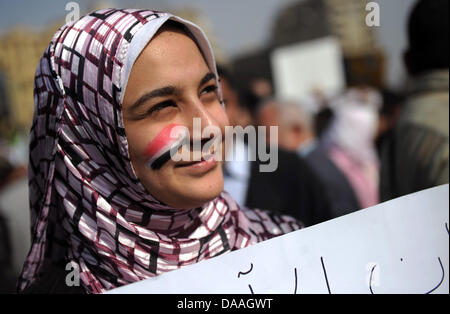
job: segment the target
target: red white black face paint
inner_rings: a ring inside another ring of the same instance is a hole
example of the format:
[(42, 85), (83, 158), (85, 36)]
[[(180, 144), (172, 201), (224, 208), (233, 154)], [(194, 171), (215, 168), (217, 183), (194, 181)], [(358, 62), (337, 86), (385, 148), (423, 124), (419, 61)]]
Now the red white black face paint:
[(145, 155), (149, 157), (148, 165), (151, 169), (156, 170), (160, 169), (165, 163), (171, 159), (172, 154), (175, 154), (181, 146), (183, 146), (186, 142), (189, 143), (189, 130), (185, 127), (181, 125), (177, 124), (170, 124), (161, 130), (161, 131), (148, 145), (145, 151)]

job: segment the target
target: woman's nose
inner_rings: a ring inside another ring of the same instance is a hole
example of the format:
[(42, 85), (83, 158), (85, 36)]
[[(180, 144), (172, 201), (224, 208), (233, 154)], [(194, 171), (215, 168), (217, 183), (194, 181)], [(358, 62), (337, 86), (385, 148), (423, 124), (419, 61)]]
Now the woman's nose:
[(191, 137), (194, 139), (201, 140), (202, 138), (203, 129), (207, 127), (217, 126), (217, 122), (213, 116), (209, 111), (207, 107), (204, 106), (200, 99), (195, 99), (191, 104), (189, 112), (186, 123), (191, 132)]

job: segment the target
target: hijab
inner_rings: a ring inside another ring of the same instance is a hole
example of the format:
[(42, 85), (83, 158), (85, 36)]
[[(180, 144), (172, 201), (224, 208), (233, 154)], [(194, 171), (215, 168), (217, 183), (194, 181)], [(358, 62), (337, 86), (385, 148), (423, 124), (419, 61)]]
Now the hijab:
[(335, 118), (325, 136), (325, 143), (337, 145), (344, 150), (357, 161), (361, 163), (377, 163), (377, 157), (374, 143), (377, 129), (378, 117), (378, 110), (381, 104), (381, 97), (377, 91), (370, 89), (364, 89), (351, 88), (343, 95), (333, 101), (332, 106), (335, 113)]
[(332, 104), (335, 114), (335, 118), (327, 132), (324, 136), (324, 145), (327, 147), (329, 156), (343, 172), (346, 175), (356, 194), (361, 208), (365, 208), (379, 204), (379, 163), (375, 145), (375, 138), (378, 122), (378, 111), (382, 100), (380, 94), (375, 90), (368, 88), (351, 88), (341, 96), (334, 100)]
[(39, 63), (35, 77), (35, 104), (33, 121), (30, 134), (29, 181), (32, 244), (18, 283), (19, 292), (34, 283), (42, 274), (46, 264), (69, 263), (80, 271), (80, 283), (87, 293), (100, 293), (110, 289), (148, 278), (234, 250), (242, 248), (301, 227), (299, 223), (290, 217), (273, 216), (263, 211), (242, 208), (225, 192), (200, 208), (182, 210), (173, 208), (160, 202), (146, 191), (134, 172), (130, 159), (121, 108), (125, 90), (132, 66), (140, 53), (163, 24), (169, 20), (174, 20), (184, 25), (200, 49), (210, 70), (217, 75), (213, 53), (205, 34), (196, 25), (168, 13), (134, 9), (107, 9), (96, 11), (60, 28), (54, 36)]

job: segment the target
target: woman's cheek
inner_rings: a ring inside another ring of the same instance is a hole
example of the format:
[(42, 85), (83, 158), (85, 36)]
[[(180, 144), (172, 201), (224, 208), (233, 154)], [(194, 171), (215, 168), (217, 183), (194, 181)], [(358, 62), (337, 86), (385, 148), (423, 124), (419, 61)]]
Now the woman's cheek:
[(189, 138), (189, 132), (187, 128), (181, 125), (177, 124), (170, 124), (162, 129), (147, 145), (145, 149), (143, 154), (147, 161), (147, 166), (154, 170), (159, 170), (165, 163), (169, 161), (173, 153), (177, 151)]

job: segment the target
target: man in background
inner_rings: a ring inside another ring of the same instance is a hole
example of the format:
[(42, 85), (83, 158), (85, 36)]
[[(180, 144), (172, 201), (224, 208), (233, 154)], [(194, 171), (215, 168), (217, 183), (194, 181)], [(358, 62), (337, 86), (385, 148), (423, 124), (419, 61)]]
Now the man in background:
[(15, 290), (16, 277), (15, 279), (12, 275), (12, 261), (11, 257), (12, 253), (12, 249), (11, 244), (9, 232), (6, 221), (0, 211), (0, 294), (5, 293), (13, 293)]
[[(257, 147), (252, 147), (237, 136), (233, 152), (237, 158), (228, 158), (224, 165), (224, 189), (242, 206), (267, 210), (276, 214), (289, 215), (298, 219), (307, 227), (330, 219), (330, 204), (327, 198), (322, 195), (324, 187), (310, 168), (296, 153), (278, 149), (278, 168), (273, 172), (260, 172), (260, 165), (265, 163), (258, 159), (250, 162), (247, 157), (249, 150), (257, 151)], [(225, 107), (231, 126), (240, 126), (244, 128), (255, 123), (254, 119), (257, 105), (256, 103), (246, 103), (251, 99), (256, 99), (256, 97), (242, 97), (230, 71), (219, 65), (218, 69)]]
[(302, 109), (299, 104), (272, 99), (265, 102), (258, 112), (258, 123), (264, 125), (277, 125), (279, 128), (279, 136), (278, 145), (282, 148), (297, 153), (300, 158), (308, 165), (314, 174), (323, 185), (323, 197), (329, 200), (330, 207), (330, 219), (338, 217), (352, 212), (361, 208), (351, 186), (344, 175), (328, 157), (326, 153), (319, 143), (314, 130), (313, 120), (312, 116)]
[(449, 182), (449, 51), (449, 0), (420, 0), (413, 9), (409, 21), (408, 29), (409, 47), (405, 55), (405, 62), (411, 81), (408, 99), (403, 107), (392, 138), (385, 146), (382, 152), (382, 161), (380, 193), (382, 202), (387, 200)]

